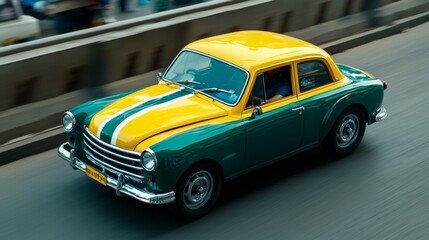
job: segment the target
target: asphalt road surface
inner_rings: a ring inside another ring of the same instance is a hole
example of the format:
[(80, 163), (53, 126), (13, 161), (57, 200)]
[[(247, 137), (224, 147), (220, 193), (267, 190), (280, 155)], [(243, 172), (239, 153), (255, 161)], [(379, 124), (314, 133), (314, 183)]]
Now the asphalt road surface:
[(209, 215), (190, 223), (181, 222), (172, 217), (166, 207), (145, 205), (127, 197), (118, 198), (113, 191), (88, 178), (80, 172), (72, 170), (65, 161), (56, 156), (56, 151), (52, 150), (5, 165), (0, 168), (0, 239), (220, 239), (336, 239), (340, 240), (365, 239), (429, 239), (429, 42), (429, 22), (400, 34), (355, 48), (334, 56), (336, 61), (364, 69), (389, 82), (384, 104), (390, 116), (383, 122), (369, 127), (361, 145), (351, 156), (334, 161), (319, 148), (252, 173), (228, 183), (216, 208)]

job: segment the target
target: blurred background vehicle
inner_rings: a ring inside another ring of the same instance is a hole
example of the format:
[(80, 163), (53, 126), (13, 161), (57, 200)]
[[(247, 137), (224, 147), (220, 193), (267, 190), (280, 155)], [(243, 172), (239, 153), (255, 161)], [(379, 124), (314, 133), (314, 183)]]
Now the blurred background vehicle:
[(30, 15), (39, 19), (43, 19), (47, 17), (44, 13), (44, 9), (49, 2), (50, 1), (44, 0), (20, 0), (20, 1), (24, 14)]
[(109, 23), (114, 21), (114, 18), (110, 14), (113, 7), (110, 0), (21, 0), (24, 13), (35, 17), (41, 20), (49, 19), (54, 21), (55, 28), (55, 32), (59, 34), (83, 29), (101, 25), (105, 23)]
[(36, 39), (40, 37), (41, 33), (39, 22), (36, 18), (22, 14), (22, 10), (18, 1), (16, 0), (0, 0), (0, 46), (8, 45), (16, 43), (28, 41)]
[(41, 29), (43, 33), (43, 37), (47, 37), (60, 34), (71, 32), (118, 21), (144, 16), (154, 13), (182, 7), (204, 2), (212, 0), (18, 0), (21, 4), (24, 14), (32, 16), (40, 20)]

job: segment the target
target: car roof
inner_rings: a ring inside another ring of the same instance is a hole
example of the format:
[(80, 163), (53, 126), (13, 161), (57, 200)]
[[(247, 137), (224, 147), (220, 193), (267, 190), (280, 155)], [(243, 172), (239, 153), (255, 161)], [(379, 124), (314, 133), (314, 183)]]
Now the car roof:
[(187, 45), (185, 49), (198, 51), (226, 61), (250, 71), (266, 66), (274, 65), (278, 63), (289, 61), (293, 61), (301, 58), (314, 57), (330, 58), (328, 54), (322, 49), (305, 41), (292, 37), (277, 33), (262, 31), (240, 31), (216, 36), (198, 40)]

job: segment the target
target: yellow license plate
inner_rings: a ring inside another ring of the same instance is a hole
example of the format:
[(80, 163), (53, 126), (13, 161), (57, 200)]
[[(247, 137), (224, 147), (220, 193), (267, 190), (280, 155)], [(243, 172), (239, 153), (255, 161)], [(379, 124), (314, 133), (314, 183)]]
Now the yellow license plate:
[(106, 185), (106, 176), (103, 174), (99, 172), (91, 167), (87, 165), (86, 166), (86, 175), (91, 178), (104, 185), (105, 187)]

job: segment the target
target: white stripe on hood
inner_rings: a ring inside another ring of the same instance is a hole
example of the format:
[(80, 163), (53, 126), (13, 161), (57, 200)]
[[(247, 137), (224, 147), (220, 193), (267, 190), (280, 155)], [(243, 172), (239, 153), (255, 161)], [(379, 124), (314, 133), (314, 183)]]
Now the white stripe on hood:
[(187, 98), (191, 97), (193, 95), (186, 95), (181, 97), (173, 99), (169, 101), (156, 105), (146, 108), (140, 111), (135, 113), (128, 117), (117, 126), (112, 136), (111, 143), (112, 145), (116, 145), (117, 140), (118, 136), (123, 128), (129, 123), (135, 119), (155, 109), (161, 108), (175, 103)]
[(101, 134), (104, 127), (108, 122), (122, 114), (132, 109), (149, 101), (167, 96), (175, 93), (181, 90), (182, 89), (178, 89), (173, 91), (172, 91), (155, 97), (143, 100), (121, 110), (105, 119), (101, 124), (98, 129), (97, 136), (99, 138), (101, 138)]

